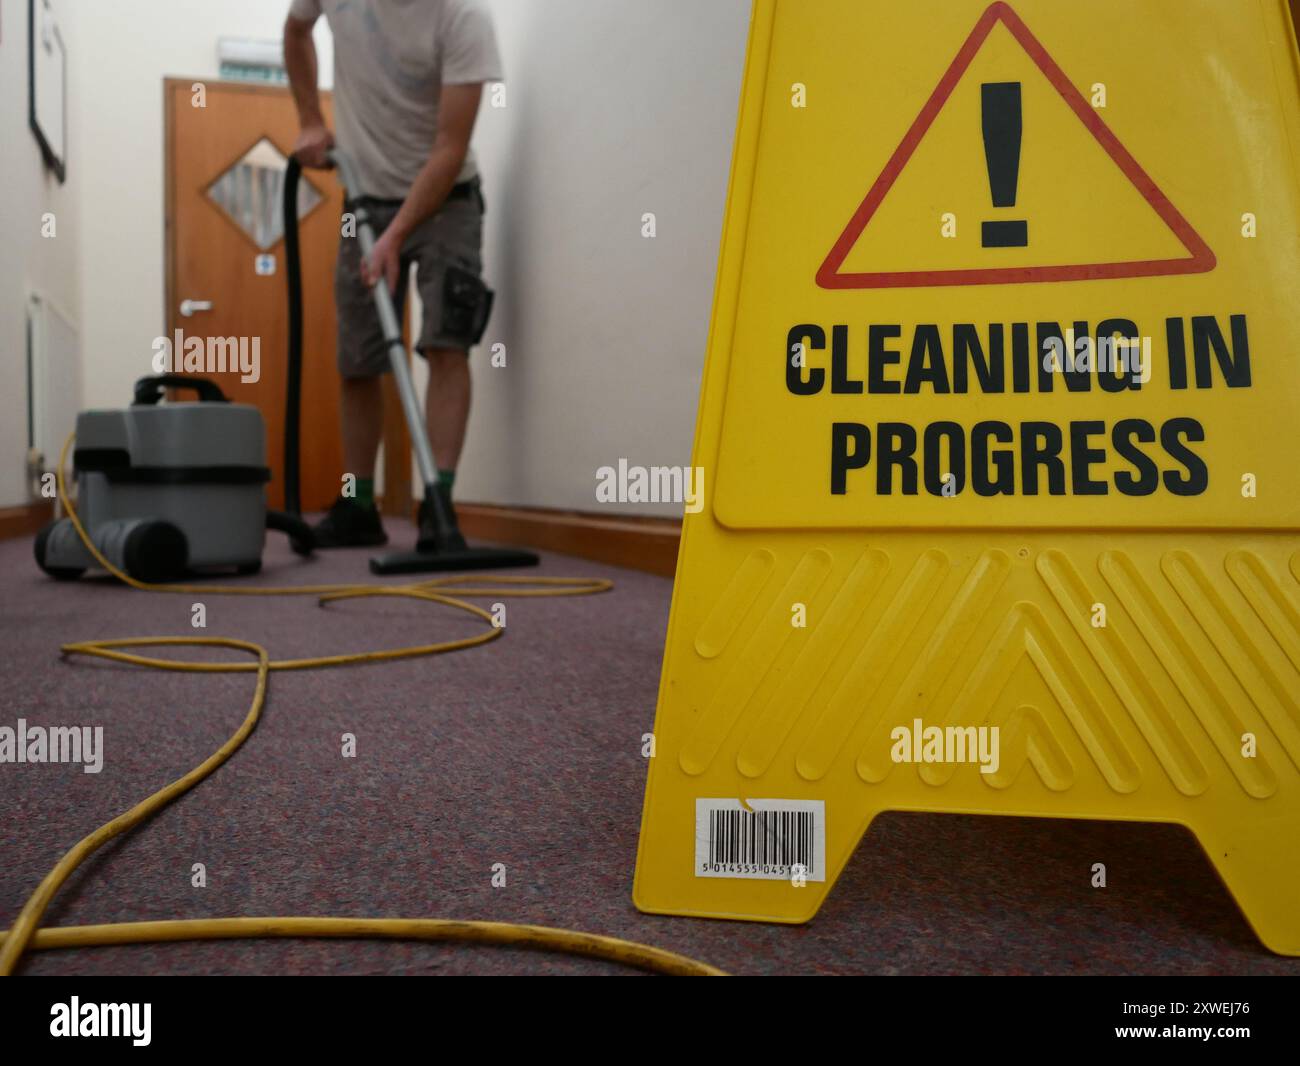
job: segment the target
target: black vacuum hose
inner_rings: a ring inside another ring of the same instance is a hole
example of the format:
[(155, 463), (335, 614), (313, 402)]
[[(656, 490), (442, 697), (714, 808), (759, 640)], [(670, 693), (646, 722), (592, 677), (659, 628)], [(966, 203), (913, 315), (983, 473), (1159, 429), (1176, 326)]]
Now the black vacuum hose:
[(272, 510), (268, 510), (266, 516), (266, 529), (284, 533), (289, 536), (291, 548), (295, 553), (305, 556), (313, 553), (315, 544), (313, 531), (299, 515)]
[(303, 309), (297, 202), (301, 165), (296, 157), (290, 157), (283, 186), (283, 220), (285, 251), (285, 270), (288, 294), (288, 356), (286, 372), (286, 398), (284, 440), (284, 488), (286, 513), (295, 516), (301, 516), (300, 477), (300, 416), (301, 402)]

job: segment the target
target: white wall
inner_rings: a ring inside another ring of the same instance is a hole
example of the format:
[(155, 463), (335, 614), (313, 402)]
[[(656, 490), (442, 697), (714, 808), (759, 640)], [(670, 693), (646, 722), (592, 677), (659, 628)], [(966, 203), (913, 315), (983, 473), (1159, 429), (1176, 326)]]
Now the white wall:
[[(488, 202), (487, 269), (499, 303), (475, 363), (475, 405), (456, 489), (460, 499), (597, 511), (595, 471), (622, 458), (642, 466), (689, 464), (750, 10), (745, 0), (492, 0), (503, 51), (508, 107), (482, 113), (477, 142)], [(486, 344), (507, 344), (508, 368), (491, 369)], [(681, 514), (680, 506), (624, 505), (614, 510)], [(641, 237), (642, 214), (657, 215), (658, 238)]]
[[(749, 12), (748, 0), (489, 0), (497, 21), (508, 78), (508, 107), (484, 110), (476, 140), (488, 196), (487, 269), (499, 302), (485, 342), (507, 344), (508, 368), (491, 369), (486, 345), (475, 357), (475, 407), (456, 491), (461, 500), (595, 510), (595, 470), (623, 459), (643, 466), (688, 464), (709, 314)], [(288, 0), (64, 0), (72, 66), (72, 154), (83, 219), (81, 318), (87, 363), (83, 375), (86, 404), (119, 404), (153, 338), (163, 332), (163, 76), (215, 77), (218, 36), (277, 37)], [(330, 43), (322, 19), (317, 38), (325, 77), (330, 71)], [(659, 237), (648, 241), (639, 235), (643, 212), (656, 213)], [(680, 513), (680, 506), (626, 505), (616, 510)], [(23, 2), (2, 5), (7, 18)]]
[[(272, 0), (62, 0), (70, 60), (70, 98), (71, 156), (85, 228), (81, 244), (82, 287), (83, 387), (85, 406), (121, 406), (150, 355), (152, 340), (165, 332), (164, 283), (164, 137), (163, 78), (173, 76), (213, 79), (218, 74), (217, 39), (224, 36), (279, 40), (289, 3)], [(322, 21), (317, 37), (325, 84), (329, 84), (332, 65), (331, 41)], [(4, 8), (25, 6), (25, 0), (11, 0)]]
[[(0, 127), (0, 264), (0, 508), (28, 503), (26, 475), (27, 433), (26, 306), (28, 294), (35, 289), (56, 305), (64, 316), (75, 322), (79, 303), (77, 264), (80, 239), (76, 198), (71, 186), (63, 186), (45, 169), (37, 141), (28, 126), (28, 3), (24, 0), (0, 3)], [(42, 237), (42, 216), (49, 211), (55, 214), (55, 238)]]

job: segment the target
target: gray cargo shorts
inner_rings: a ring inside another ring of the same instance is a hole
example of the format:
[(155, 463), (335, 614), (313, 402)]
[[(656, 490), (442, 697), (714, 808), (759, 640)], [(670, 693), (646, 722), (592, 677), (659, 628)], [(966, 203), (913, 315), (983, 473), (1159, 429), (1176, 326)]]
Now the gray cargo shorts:
[[(480, 277), (484, 203), (477, 177), (450, 196), (439, 211), (414, 229), (402, 248), (400, 274), (394, 301), (400, 319), (403, 314), (411, 262), (417, 264), (417, 283), (423, 310), (423, 324), (415, 347), (422, 352), (432, 349), (468, 350), (481, 339), (493, 298)], [(391, 366), (372, 294), (360, 275), (360, 241), (352, 235), (340, 239), (335, 282), (335, 292), (338, 321), (337, 364), (343, 378), (368, 378), (387, 372)], [(400, 209), (400, 202), (370, 200), (365, 202), (376, 238), (382, 234)]]

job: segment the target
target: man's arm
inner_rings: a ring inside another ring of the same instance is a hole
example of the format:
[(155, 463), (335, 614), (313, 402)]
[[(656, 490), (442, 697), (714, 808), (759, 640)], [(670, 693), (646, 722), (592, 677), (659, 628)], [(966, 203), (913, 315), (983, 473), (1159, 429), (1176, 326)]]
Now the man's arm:
[(429, 156), (412, 186), (399, 212), (377, 242), (371, 260), (363, 265), (363, 276), (368, 284), (373, 284), (382, 271), (391, 289), (397, 282), (401, 246), (412, 231), (441, 207), (454, 185), (466, 158), (482, 95), (482, 83), (445, 85), (441, 91), (437, 135)]
[(327, 155), (334, 143), (333, 136), (325, 123), (321, 109), (318, 88), (318, 62), (312, 34), (313, 22), (299, 19), (291, 15), (285, 21), (283, 41), (284, 60), (300, 123), (300, 132), (293, 152), (304, 166), (322, 168), (330, 166)]

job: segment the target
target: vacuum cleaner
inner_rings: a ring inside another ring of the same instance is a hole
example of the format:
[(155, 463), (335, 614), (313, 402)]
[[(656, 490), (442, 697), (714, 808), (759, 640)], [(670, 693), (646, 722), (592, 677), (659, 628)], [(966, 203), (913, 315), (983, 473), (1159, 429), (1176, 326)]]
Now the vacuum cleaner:
[[(297, 203), (301, 166), (296, 158), (289, 159), (283, 192), (289, 324), (284, 452), (286, 512), (268, 511), (263, 490), (270, 477), (265, 454), (265, 425), (259, 410), (251, 405), (230, 403), (215, 382), (201, 377), (162, 374), (138, 380), (132, 405), (124, 410), (91, 410), (78, 414), (73, 465), (80, 518), (99, 551), (129, 576), (150, 583), (170, 582), (194, 572), (231, 571), (242, 576), (259, 572), (267, 528), (289, 534), (294, 551), (310, 555), (314, 539), (300, 512), (300, 426), (303, 313)], [(374, 298), (424, 487), (416, 549), (372, 558), (369, 568), (379, 575), (537, 566), (538, 555), (514, 548), (469, 548), (436, 488), (438, 477), (391, 295), (383, 279), (374, 286)], [(37, 535), (33, 551), (40, 569), (56, 579), (76, 579), (96, 564), (69, 518), (46, 525)], [(375, 238), (350, 159), (337, 150), (331, 155), (349, 195), (363, 255), (370, 256)], [(167, 388), (196, 391), (198, 403), (160, 403)]]
[[(163, 374), (140, 379), (135, 386), (133, 404), (124, 410), (88, 410), (77, 415), (74, 460), (79, 516), (99, 551), (128, 575), (149, 583), (173, 581), (189, 573), (231, 570), (244, 576), (259, 571), (267, 528), (289, 533), (295, 552), (311, 554), (313, 534), (300, 517), (267, 510), (264, 489), (271, 476), (265, 459), (265, 426), (258, 408), (229, 402), (215, 382), (201, 377)], [(50, 523), (37, 534), (34, 547), (37, 564), (54, 579), (76, 579), (96, 564), (69, 518)], [(197, 403), (160, 403), (167, 388), (197, 391)]]

